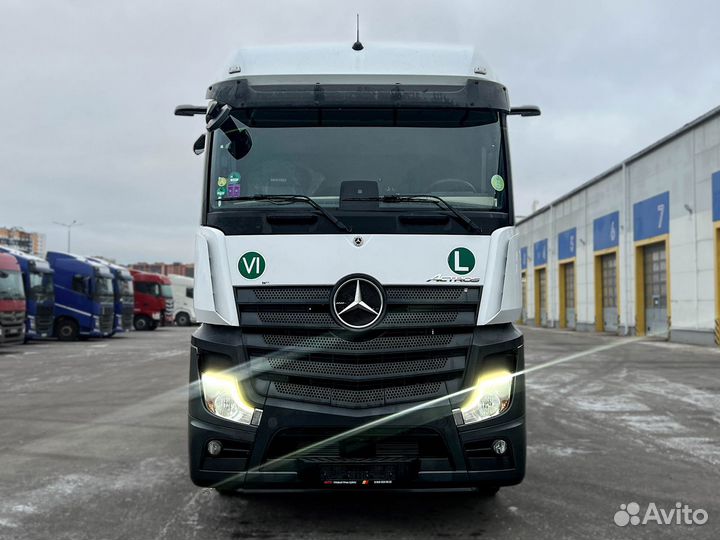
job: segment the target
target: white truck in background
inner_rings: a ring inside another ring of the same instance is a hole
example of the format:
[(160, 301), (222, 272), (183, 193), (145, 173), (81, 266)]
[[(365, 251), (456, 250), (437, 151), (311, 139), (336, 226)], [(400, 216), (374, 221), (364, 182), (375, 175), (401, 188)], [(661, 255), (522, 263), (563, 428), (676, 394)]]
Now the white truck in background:
[(174, 304), (173, 319), (177, 326), (189, 326), (197, 322), (193, 303), (194, 289), (194, 279), (189, 277), (175, 274), (169, 274), (172, 290)]

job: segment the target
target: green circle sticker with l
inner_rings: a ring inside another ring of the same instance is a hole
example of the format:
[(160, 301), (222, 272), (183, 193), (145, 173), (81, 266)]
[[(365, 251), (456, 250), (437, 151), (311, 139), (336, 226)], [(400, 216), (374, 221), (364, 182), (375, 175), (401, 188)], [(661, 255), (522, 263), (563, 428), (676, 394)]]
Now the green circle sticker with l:
[(241, 275), (247, 279), (255, 279), (261, 276), (264, 272), (266, 265), (264, 257), (260, 254), (256, 252), (246, 252), (240, 259), (238, 263), (238, 268)]
[(503, 191), (505, 187), (505, 183), (503, 177), (499, 175), (496, 174), (491, 177), (491, 185), (495, 191), (499, 192)]
[(469, 249), (462, 247), (457, 247), (448, 255), (448, 263), (451, 270), (456, 274), (463, 275), (470, 273), (473, 269), (475, 265), (475, 258), (473, 254)]
[(239, 172), (235, 171), (233, 171), (228, 176), (230, 184), (237, 184), (240, 180), (241, 176)]

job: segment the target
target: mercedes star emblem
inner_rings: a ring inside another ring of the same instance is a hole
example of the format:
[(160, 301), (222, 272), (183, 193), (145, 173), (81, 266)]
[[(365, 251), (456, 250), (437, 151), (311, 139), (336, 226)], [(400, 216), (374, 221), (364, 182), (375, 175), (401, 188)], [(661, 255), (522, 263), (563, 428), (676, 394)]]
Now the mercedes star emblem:
[(332, 313), (337, 322), (346, 327), (353, 330), (361, 330), (369, 328), (375, 324), (382, 318), (385, 308), (385, 299), (381, 286), (368, 276), (348, 276), (339, 282), (336, 286), (332, 296)]

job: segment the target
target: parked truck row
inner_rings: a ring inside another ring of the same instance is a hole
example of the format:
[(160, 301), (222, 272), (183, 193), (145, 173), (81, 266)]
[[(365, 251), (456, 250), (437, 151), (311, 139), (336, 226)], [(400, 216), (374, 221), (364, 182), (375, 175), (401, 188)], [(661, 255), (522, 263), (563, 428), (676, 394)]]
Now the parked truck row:
[(160, 326), (176, 324), (186, 326), (196, 323), (192, 304), (193, 280), (184, 276), (168, 276), (132, 270), (100, 258), (53, 251), (48, 252), (45, 259), (0, 245), (0, 343), (22, 343), (32, 339), (53, 338), (66, 341), (96, 337), (110, 337), (116, 334), (133, 330), (153, 330)]

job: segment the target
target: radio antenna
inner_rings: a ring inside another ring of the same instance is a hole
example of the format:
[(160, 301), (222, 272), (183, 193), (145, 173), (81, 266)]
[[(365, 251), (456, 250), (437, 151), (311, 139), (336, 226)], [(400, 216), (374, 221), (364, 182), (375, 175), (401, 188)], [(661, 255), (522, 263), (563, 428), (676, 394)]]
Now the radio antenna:
[(356, 51), (360, 51), (364, 49), (364, 45), (360, 42), (359, 31), (359, 14), (356, 14), (356, 42), (353, 44), (352, 49)]

